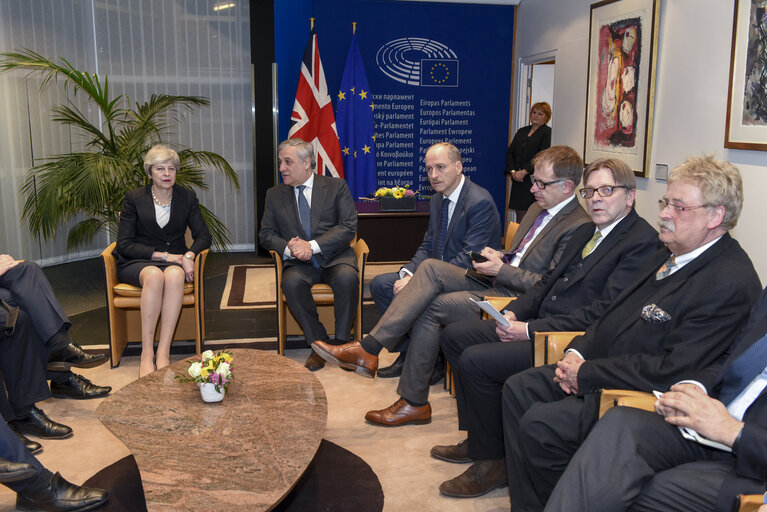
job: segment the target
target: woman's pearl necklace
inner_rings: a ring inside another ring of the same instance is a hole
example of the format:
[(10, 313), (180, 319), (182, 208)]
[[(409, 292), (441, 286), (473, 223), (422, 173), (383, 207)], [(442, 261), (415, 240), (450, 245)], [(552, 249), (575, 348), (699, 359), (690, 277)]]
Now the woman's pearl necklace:
[(171, 192), (171, 196), (167, 203), (163, 203), (159, 201), (156, 195), (155, 196), (154, 186), (152, 185), (151, 189), (151, 193), (155, 204), (161, 207), (162, 207), (166, 208), (170, 206), (172, 201), (172, 189)]

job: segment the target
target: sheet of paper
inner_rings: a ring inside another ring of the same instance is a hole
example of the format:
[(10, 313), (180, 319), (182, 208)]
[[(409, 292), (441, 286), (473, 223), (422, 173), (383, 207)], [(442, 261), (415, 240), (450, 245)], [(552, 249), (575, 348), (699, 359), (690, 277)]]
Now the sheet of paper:
[[(731, 447), (704, 437), (691, 428), (678, 426), (680, 432), (685, 439), (696, 442), (700, 444), (724, 451), (728, 452), (732, 452)], [(652, 393), (659, 399), (663, 393), (656, 390)]]
[(470, 298), (473, 302), (501, 325), (507, 327), (510, 325), (508, 321), (490, 302), (486, 301), (477, 301), (472, 298)]

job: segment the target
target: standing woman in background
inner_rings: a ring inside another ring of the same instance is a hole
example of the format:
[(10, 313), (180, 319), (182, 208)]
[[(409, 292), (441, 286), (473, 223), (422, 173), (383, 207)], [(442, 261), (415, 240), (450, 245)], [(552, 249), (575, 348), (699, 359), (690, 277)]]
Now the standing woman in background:
[(516, 222), (520, 222), (529, 207), (535, 200), (531, 192), (533, 167), (531, 161), (534, 156), (541, 151), (551, 146), (551, 128), (545, 124), (551, 119), (551, 106), (545, 102), (537, 102), (532, 106), (530, 116), (531, 125), (518, 129), (506, 153), (506, 168), (505, 173), (513, 178), (509, 202), (509, 207), (516, 212)]
[[(177, 171), (180, 165), (178, 154), (167, 146), (155, 144), (144, 157), (144, 168), (152, 181), (150, 185), (129, 191), (125, 196), (120, 220), (115, 254), (119, 281), (141, 287), (140, 309), (142, 322), (142, 344), (140, 377), (168, 365), (171, 341), (181, 311), (185, 281), (192, 282), (194, 278), (194, 259), (198, 253), (210, 247), (211, 236), (203, 219), (195, 192), (175, 184)], [(157, 324), (161, 316), (160, 330), (155, 367), (154, 341)], [(191, 230), (193, 241), (191, 248), (187, 248), (185, 238), (187, 226)]]

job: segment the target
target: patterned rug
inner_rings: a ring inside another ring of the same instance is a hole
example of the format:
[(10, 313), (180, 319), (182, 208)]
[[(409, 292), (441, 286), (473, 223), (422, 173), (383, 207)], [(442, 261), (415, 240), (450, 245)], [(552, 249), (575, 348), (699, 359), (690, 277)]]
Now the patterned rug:
[[(276, 296), (275, 272), (273, 265), (231, 265), (228, 270), (226, 285), (223, 291), (219, 308), (223, 310), (244, 309), (274, 309)], [(389, 263), (385, 264), (369, 263), (365, 268), (363, 295), (363, 300), (370, 301), (369, 283), (376, 276), (383, 273), (398, 271), (401, 267), (401, 263)]]

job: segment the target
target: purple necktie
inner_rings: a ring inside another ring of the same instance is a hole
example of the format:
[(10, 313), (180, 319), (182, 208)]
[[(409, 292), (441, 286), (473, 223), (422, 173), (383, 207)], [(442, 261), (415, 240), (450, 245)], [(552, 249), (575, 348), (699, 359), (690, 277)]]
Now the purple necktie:
[(510, 264), (516, 254), (522, 250), (530, 241), (533, 237), (536, 231), (544, 219), (548, 214), (548, 210), (542, 210), (536, 218), (531, 227), (526, 234), (523, 240), (519, 243), (517, 247), (503, 256), (504, 263)]

